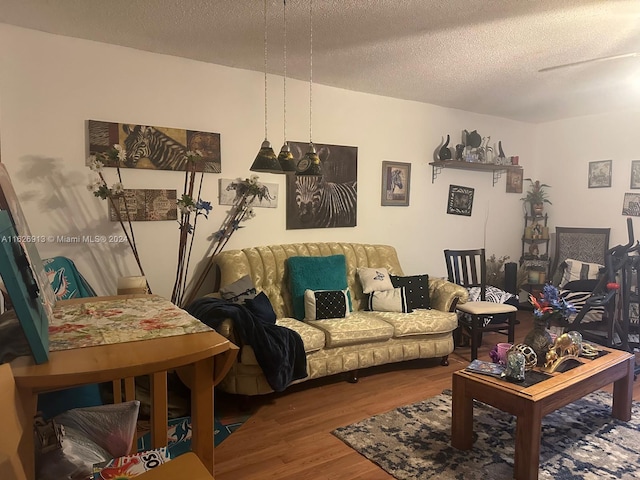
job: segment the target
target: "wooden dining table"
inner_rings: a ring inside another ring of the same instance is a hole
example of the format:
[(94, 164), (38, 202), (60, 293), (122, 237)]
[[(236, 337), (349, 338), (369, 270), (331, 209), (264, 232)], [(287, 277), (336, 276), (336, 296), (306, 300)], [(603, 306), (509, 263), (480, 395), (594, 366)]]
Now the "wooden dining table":
[[(214, 472), (214, 387), (224, 376), (231, 366), (238, 352), (238, 347), (213, 330), (201, 332), (147, 339), (133, 342), (107, 344), (50, 352), (48, 363), (36, 364), (30, 356), (19, 357), (10, 362), (20, 400), (28, 416), (36, 413), (38, 394), (89, 384), (115, 381), (119, 384), (121, 379), (130, 379), (125, 385), (131, 385), (135, 376), (149, 375), (151, 380), (151, 448), (167, 445), (168, 402), (167, 397), (167, 371), (181, 369), (189, 373), (191, 393), (192, 449), (210, 473)], [(24, 464), (31, 467), (27, 473), (30, 480), (35, 478), (34, 446), (32, 435), (25, 435), (25, 440), (20, 448), (22, 457), (28, 459)]]

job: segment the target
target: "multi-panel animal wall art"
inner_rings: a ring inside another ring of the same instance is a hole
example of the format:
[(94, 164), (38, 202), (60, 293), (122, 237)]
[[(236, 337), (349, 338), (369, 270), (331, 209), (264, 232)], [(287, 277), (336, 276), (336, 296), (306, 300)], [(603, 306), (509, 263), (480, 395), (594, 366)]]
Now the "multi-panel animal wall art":
[(89, 120), (88, 125), (90, 155), (94, 155), (108, 167), (118, 166), (104, 154), (116, 144), (121, 145), (126, 151), (126, 159), (120, 163), (119, 167), (186, 171), (188, 151), (201, 152), (202, 160), (196, 167), (197, 171), (216, 173), (221, 173), (220, 134), (182, 129), (118, 123)]
[[(286, 229), (326, 228), (341, 227), (355, 227), (357, 220), (357, 147), (320, 144), (314, 144), (322, 164), (323, 177), (289, 175), (287, 179), (286, 218)], [(308, 142), (290, 142), (291, 148), (296, 165), (308, 150), (309, 146)]]

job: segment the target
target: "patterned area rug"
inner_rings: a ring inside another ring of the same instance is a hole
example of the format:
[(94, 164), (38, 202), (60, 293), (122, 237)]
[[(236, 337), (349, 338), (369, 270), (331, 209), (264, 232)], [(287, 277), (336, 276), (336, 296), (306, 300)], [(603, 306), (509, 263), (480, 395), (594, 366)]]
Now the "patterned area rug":
[[(513, 477), (515, 417), (480, 402), (474, 404), (474, 434), (477, 438), (471, 451), (459, 451), (450, 446), (451, 411), (451, 392), (446, 391), (434, 398), (375, 416), (354, 424), (336, 429), (332, 433), (361, 454), (377, 464), (394, 477), (401, 480), (428, 479), (428, 478), (465, 480), (470, 479), (505, 479)], [(634, 401), (631, 421), (627, 423), (612, 419), (611, 413), (612, 396), (605, 392), (596, 392), (546, 416), (543, 423), (539, 478), (551, 480), (586, 479), (640, 479), (640, 404)]]

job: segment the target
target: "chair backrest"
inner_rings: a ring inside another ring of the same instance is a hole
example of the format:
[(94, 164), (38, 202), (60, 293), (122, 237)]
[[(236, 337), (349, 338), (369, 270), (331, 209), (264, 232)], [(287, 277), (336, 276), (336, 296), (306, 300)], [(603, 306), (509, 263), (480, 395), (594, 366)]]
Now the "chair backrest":
[(467, 288), (474, 287), (480, 287), (481, 294), (479, 299), (486, 300), (486, 261), (484, 249), (456, 250), (445, 249), (444, 254), (447, 268), (448, 280)]
[(31, 434), (31, 431), (25, 432), (26, 418), (18, 397), (10, 364), (1, 364), (0, 369), (0, 407), (3, 419), (3, 431), (0, 437), (0, 478), (4, 480), (26, 480), (26, 475), (23, 466), (21, 453), (26, 446), (24, 435)]
[(589, 263), (605, 264), (605, 258), (609, 245), (610, 228), (556, 227), (555, 242), (555, 250), (553, 262), (551, 268), (551, 278), (553, 283), (557, 285), (561, 277), (562, 269), (562, 263), (567, 259), (574, 259), (582, 262)]

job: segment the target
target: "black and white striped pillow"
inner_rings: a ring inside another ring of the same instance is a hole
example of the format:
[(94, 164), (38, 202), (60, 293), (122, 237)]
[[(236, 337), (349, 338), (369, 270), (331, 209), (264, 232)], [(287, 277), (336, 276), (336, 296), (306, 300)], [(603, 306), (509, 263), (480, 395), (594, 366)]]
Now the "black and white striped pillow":
[(563, 276), (560, 285), (561, 288), (571, 281), (593, 279), (597, 279), (600, 269), (604, 267), (603, 265), (592, 263), (583, 262), (573, 259), (567, 259), (563, 262), (565, 266)]
[[(559, 293), (561, 298), (570, 303), (576, 308), (577, 313), (572, 315), (571, 315), (568, 320), (571, 324), (577, 315), (586, 304), (586, 302), (593, 292), (576, 292), (568, 290), (560, 290)], [(601, 321), (604, 313), (604, 307), (594, 307), (587, 312), (582, 321), (586, 323), (597, 321)]]

